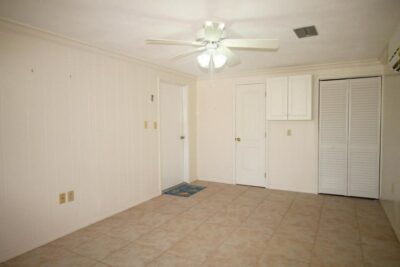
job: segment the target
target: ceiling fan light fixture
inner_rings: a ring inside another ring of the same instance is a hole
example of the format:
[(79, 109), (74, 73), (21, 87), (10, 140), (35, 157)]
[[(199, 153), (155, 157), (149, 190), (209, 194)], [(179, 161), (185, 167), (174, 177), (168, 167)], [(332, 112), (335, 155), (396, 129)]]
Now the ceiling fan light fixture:
[(200, 54), (197, 58), (197, 60), (199, 64), (202, 68), (209, 68), (211, 60), (211, 55), (208, 53), (207, 52)]
[(146, 40), (146, 44), (173, 45), (184, 45), (194, 47), (192, 50), (171, 59), (172, 60), (203, 52), (203, 53), (197, 56), (197, 61), (200, 67), (212, 71), (215, 69), (222, 69), (225, 65), (232, 67), (240, 64), (240, 58), (230, 49), (242, 49), (257, 50), (276, 51), (279, 47), (279, 40), (275, 39), (267, 39), (263, 38), (259, 39), (243, 38), (236, 39), (228, 38), (226, 32), (224, 23), (219, 21), (213, 21), (207, 20), (199, 31), (195, 41), (183, 40), (155, 39)]
[(224, 54), (216, 53), (216, 51), (212, 50), (208, 50), (197, 57), (198, 64), (203, 68), (208, 69), (211, 67), (211, 63), (213, 68), (218, 69), (222, 67), (226, 64), (227, 60), (227, 58)]
[(213, 63), (215, 68), (220, 68), (224, 66), (227, 60), (227, 57), (225, 55), (221, 54), (214, 54), (212, 60), (213, 58)]

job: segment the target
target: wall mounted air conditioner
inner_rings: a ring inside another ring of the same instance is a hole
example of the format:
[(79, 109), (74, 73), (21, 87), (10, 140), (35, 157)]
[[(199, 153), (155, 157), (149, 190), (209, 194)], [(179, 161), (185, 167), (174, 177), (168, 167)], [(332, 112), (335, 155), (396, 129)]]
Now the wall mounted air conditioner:
[(400, 47), (396, 48), (398, 49), (395, 49), (392, 55), (390, 55), (389, 62), (389, 63), (394, 71), (400, 72)]
[(388, 62), (392, 69), (397, 72), (400, 72), (400, 24), (399, 24), (388, 44)]

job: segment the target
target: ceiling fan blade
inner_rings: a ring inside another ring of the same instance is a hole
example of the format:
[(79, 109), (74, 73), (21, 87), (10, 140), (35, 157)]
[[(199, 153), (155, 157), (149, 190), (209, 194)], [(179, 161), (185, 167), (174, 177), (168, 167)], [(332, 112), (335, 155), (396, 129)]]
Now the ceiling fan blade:
[(201, 42), (192, 41), (180, 40), (176, 40), (158, 39), (148, 39), (147, 41), (146, 39), (146, 44), (165, 45), (178, 45), (197, 46), (203, 46), (203, 43)]
[(279, 40), (277, 39), (225, 39), (220, 42), (225, 46), (231, 48), (255, 49), (270, 50), (277, 50), (279, 47)]
[(170, 59), (173, 60), (177, 60), (184, 57), (189, 56), (196, 53), (206, 50), (206, 47), (200, 47), (196, 49), (185, 53), (179, 55), (172, 58)]
[(241, 63), (241, 61), (239, 57), (235, 54), (228, 48), (224, 46), (219, 46), (217, 50), (218, 50), (218, 52), (226, 56), (227, 58), (227, 65), (231, 67), (237, 65)]

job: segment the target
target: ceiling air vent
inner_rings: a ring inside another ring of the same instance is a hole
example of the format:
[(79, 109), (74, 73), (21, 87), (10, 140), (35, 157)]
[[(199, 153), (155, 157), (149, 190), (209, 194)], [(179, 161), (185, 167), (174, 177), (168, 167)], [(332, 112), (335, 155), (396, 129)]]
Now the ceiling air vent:
[(318, 34), (316, 27), (314, 25), (312, 26), (305, 27), (294, 29), (294, 31), (298, 38), (302, 38), (314, 36), (317, 36)]

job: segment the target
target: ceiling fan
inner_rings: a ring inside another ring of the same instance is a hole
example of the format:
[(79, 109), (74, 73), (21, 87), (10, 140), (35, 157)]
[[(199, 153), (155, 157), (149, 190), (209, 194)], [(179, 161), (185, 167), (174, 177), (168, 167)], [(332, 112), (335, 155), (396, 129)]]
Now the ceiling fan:
[(238, 56), (232, 52), (232, 49), (260, 50), (277, 51), (279, 47), (279, 40), (275, 39), (229, 39), (227, 36), (224, 23), (220, 22), (206, 21), (198, 33), (196, 41), (156, 39), (145, 40), (147, 44), (164, 45), (180, 45), (196, 47), (195, 49), (186, 53), (174, 57), (173, 59), (178, 59), (193, 54), (202, 52), (197, 58), (198, 63), (202, 68), (209, 69), (217, 69), (222, 68), (225, 64), (231, 67), (241, 63)]

